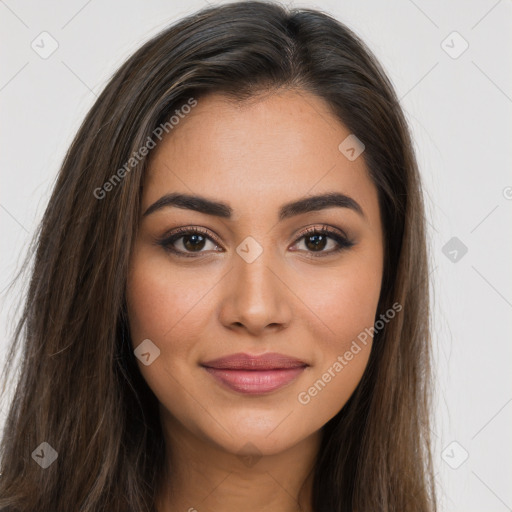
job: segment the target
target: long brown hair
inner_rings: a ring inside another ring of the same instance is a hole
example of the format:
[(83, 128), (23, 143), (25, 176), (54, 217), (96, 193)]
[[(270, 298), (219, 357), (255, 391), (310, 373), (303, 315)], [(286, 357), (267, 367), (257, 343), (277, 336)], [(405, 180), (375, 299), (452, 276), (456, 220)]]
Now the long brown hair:
[[(351, 30), (327, 14), (311, 9), (288, 9), (277, 4), (251, 1), (208, 7), (177, 22), (146, 42), (113, 76), (86, 117), (66, 155), (48, 205), (34, 239), (28, 291), (4, 372), (5, 381), (14, 368), (14, 354), (20, 353), (19, 374), (1, 442), (0, 511), (11, 512), (118, 512), (154, 510), (155, 491), (164, 468), (164, 446), (156, 399), (139, 372), (131, 346), (126, 314), (125, 287), (130, 253), (136, 235), (142, 187), (149, 156), (130, 161), (178, 108), (211, 92), (221, 92), (236, 100), (247, 100), (259, 92), (288, 88), (313, 93), (326, 101), (343, 124), (365, 144), (363, 157), (378, 193), (385, 234), (385, 256), (383, 282), (376, 318), (398, 301), (404, 310), (376, 334), (368, 365), (356, 390), (341, 411), (323, 427), (323, 439), (314, 474), (313, 503), (314, 512), (383, 511), (431, 512), (436, 509), (430, 438), (431, 376), (428, 251), (421, 183), (408, 126), (390, 81), (370, 50)], [(58, 453), (57, 461), (43, 470), (31, 454), (45, 441)]]

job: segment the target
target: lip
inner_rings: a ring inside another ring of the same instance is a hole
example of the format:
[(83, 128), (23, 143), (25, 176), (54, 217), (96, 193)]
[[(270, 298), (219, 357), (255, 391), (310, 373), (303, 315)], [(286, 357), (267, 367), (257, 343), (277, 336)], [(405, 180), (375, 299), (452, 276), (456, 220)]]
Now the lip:
[(206, 362), (200, 365), (218, 381), (234, 391), (246, 394), (258, 394), (267, 393), (281, 388), (293, 381), (309, 366), (306, 362), (286, 355), (275, 353), (270, 353), (259, 355), (254, 355), (239, 353)]
[(276, 353), (267, 353), (259, 355), (254, 355), (243, 353), (237, 353), (231, 355), (208, 361), (200, 364), (206, 367), (218, 369), (231, 370), (265, 370), (288, 369), (309, 366), (306, 362), (296, 358), (282, 354)]

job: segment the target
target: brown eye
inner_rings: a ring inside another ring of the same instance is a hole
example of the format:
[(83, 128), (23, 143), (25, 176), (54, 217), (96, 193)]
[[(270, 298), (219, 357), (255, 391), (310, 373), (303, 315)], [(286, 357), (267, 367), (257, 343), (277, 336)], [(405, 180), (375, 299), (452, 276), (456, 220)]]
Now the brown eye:
[(190, 253), (197, 253), (208, 252), (203, 250), (209, 241), (213, 245), (212, 250), (216, 250), (218, 246), (211, 236), (207, 235), (206, 232), (198, 228), (183, 228), (174, 232), (158, 241), (159, 246), (160, 245), (166, 250), (180, 256), (191, 257), (195, 257)]
[[(213, 247), (209, 249), (220, 253), (219, 246), (213, 238), (207, 231), (199, 228), (180, 228), (157, 242), (167, 251), (179, 256), (190, 257), (195, 257), (194, 253), (200, 254), (209, 252), (209, 250), (204, 250), (209, 241)], [(321, 228), (311, 228), (301, 234), (301, 236), (296, 240), (295, 245), (304, 240), (305, 249), (298, 249), (307, 253), (314, 257), (326, 256), (337, 253), (344, 249), (350, 248), (354, 243), (341, 234), (331, 228), (325, 226)]]
[(184, 235), (179, 238), (183, 238), (182, 244), (187, 250), (192, 251), (200, 251), (204, 247), (206, 238), (202, 235), (200, 235), (193, 233), (195, 234)]
[(326, 247), (329, 237), (325, 235), (321, 234), (315, 234), (311, 235), (304, 236), (306, 247), (311, 250), (314, 251), (318, 250), (321, 251)]
[[(304, 239), (304, 244), (306, 248), (306, 252), (317, 253), (312, 256), (324, 256), (336, 253), (344, 249), (346, 249), (354, 245), (354, 243), (341, 234), (327, 227), (322, 227), (321, 229), (313, 228), (308, 230), (297, 239), (296, 243)], [(329, 240), (333, 241), (334, 248), (327, 250), (324, 249), (329, 245)]]

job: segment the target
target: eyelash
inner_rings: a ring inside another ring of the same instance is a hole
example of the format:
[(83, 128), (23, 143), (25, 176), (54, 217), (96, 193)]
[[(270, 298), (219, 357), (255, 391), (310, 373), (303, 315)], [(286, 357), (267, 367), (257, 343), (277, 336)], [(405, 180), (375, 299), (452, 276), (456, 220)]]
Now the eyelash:
[[(301, 240), (309, 236), (320, 235), (325, 235), (329, 238), (333, 239), (339, 246), (331, 251), (320, 251), (316, 253), (313, 251), (305, 251), (310, 254), (312, 258), (323, 257), (338, 253), (356, 244), (344, 236), (324, 225), (319, 229), (315, 227), (303, 231), (295, 241), (293, 245), (295, 245)], [(176, 230), (169, 235), (157, 240), (158, 245), (162, 246), (165, 250), (174, 254), (180, 257), (191, 258), (199, 257), (192, 253), (188, 253), (176, 250), (173, 245), (176, 241), (187, 235), (191, 235), (196, 234), (204, 236), (216, 244), (220, 245), (204, 228), (193, 227), (187, 228), (180, 228)], [(201, 254), (201, 250), (196, 254)]]

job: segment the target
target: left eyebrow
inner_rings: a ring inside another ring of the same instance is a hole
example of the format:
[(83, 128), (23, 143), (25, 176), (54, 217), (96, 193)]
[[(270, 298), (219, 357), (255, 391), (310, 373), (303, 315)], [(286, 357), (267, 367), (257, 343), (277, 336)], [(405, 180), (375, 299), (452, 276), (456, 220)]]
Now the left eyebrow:
[[(334, 207), (347, 208), (352, 210), (357, 213), (366, 220), (366, 217), (362, 208), (354, 199), (344, 194), (336, 192), (329, 193), (313, 196), (307, 196), (298, 200), (282, 205), (279, 211), (278, 218), (281, 221), (302, 214)], [(234, 210), (228, 204), (210, 199), (201, 196), (178, 193), (171, 193), (163, 196), (145, 210), (143, 216), (147, 216), (166, 207), (174, 207), (196, 211), (205, 214), (230, 219)]]

